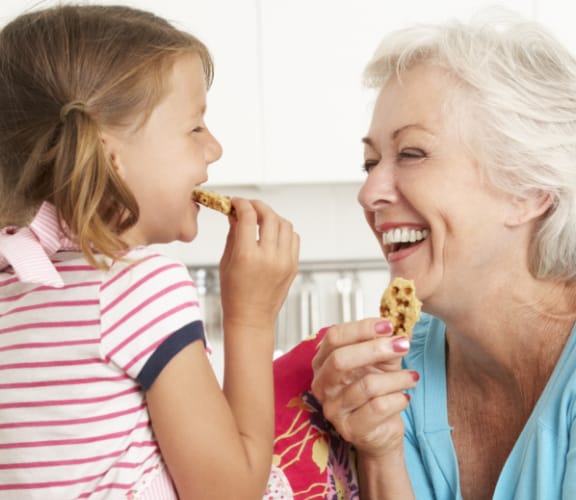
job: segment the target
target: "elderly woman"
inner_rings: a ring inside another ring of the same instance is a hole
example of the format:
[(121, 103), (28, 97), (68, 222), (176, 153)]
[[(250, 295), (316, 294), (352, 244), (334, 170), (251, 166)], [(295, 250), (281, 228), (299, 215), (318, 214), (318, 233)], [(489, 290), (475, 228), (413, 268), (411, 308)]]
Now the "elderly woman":
[[(389, 322), (376, 318), (334, 326), (323, 333), (313, 360), (312, 394), (321, 405), (324, 416), (355, 451), (361, 498), (378, 499), (576, 499), (576, 169), (576, 59), (555, 40), (534, 23), (508, 20), (504, 22), (419, 26), (387, 36), (366, 69), (367, 82), (378, 90), (372, 121), (364, 141), (366, 179), (358, 196), (367, 220), (389, 264), (391, 275), (413, 279), (424, 311), (410, 341), (391, 335)], [(277, 438), (277, 455), (284, 453)]]

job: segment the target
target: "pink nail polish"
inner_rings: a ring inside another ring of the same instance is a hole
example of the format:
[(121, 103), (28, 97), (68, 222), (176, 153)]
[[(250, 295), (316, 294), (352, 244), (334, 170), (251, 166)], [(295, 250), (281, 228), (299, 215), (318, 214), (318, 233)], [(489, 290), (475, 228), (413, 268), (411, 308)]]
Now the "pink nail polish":
[(394, 352), (404, 352), (408, 351), (410, 347), (410, 343), (408, 338), (404, 337), (397, 337), (392, 343), (392, 347)]
[(387, 320), (383, 320), (385, 321), (380, 321), (376, 323), (374, 327), (377, 334), (388, 334), (392, 333), (393, 330), (391, 322)]

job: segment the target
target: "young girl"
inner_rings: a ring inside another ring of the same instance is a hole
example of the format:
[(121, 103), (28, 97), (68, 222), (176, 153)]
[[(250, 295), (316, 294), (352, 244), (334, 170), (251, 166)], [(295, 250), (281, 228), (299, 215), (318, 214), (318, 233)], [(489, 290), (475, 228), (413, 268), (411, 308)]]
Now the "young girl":
[(191, 199), (192, 190), (207, 180), (207, 166), (219, 158), (222, 149), (205, 125), (206, 93), (212, 79), (212, 61), (204, 44), (149, 13), (125, 7), (69, 5), (24, 14), (0, 31), (0, 220), (3, 227), (0, 240), (0, 498), (236, 498), (262, 498), (270, 474), (273, 432), (272, 354), (275, 319), (297, 270), (299, 239), (290, 225), (262, 202), (233, 198), (235, 210), (220, 266), (226, 364), (223, 391), (209, 366), (195, 287), (184, 265), (148, 250), (148, 244), (195, 239), (198, 207)]

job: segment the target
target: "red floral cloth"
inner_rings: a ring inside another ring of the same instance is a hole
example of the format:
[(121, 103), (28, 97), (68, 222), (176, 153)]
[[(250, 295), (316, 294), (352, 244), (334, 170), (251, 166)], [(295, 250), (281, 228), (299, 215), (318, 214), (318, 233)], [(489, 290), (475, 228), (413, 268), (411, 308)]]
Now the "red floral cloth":
[(354, 449), (340, 437), (333, 427), (323, 416), (320, 405), (310, 391), (313, 374), (311, 362), (325, 330), (321, 330), (317, 335), (301, 342), (290, 351), (274, 361), (275, 393), (275, 411), (276, 417), (274, 451), (274, 465), (280, 468), (288, 479), (295, 499), (315, 499), (348, 500), (359, 499), (359, 494)]

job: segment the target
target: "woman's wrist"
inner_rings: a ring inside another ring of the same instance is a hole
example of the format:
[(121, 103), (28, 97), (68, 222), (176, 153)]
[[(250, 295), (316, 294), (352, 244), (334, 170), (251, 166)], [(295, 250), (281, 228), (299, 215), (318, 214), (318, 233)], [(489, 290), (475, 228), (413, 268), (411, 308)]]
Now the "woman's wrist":
[(396, 499), (400, 498), (408, 500), (415, 498), (414, 496), (405, 462), (404, 449), (401, 447), (383, 454), (377, 454), (365, 452), (358, 450), (357, 455), (357, 460), (360, 489), (360, 498), (363, 500), (377, 500)]

